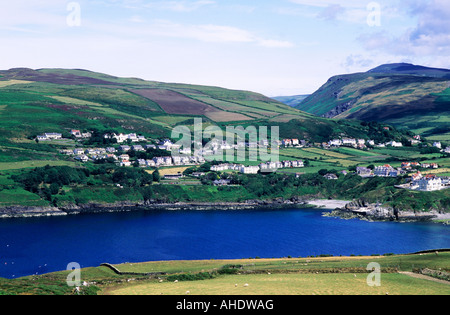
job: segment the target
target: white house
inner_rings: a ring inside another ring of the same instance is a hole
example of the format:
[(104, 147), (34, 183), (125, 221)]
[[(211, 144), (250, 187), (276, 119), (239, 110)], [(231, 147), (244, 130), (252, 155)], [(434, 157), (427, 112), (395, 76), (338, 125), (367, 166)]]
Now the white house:
[(295, 168), (303, 168), (304, 166), (304, 162), (302, 160), (298, 160), (296, 161), (292, 161), (292, 167)]
[(128, 139), (128, 136), (124, 134), (120, 133), (119, 135), (113, 134), (113, 139), (114, 137), (117, 141), (117, 143), (122, 143)]
[(39, 135), (37, 136), (37, 140), (41, 141), (54, 140), (62, 139), (62, 134), (58, 133), (44, 133), (43, 135)]
[(80, 155), (75, 158), (75, 159), (80, 161), (83, 162), (88, 162), (89, 158), (85, 155)]
[(337, 175), (330, 173), (327, 174), (323, 176), (323, 177), (329, 180), (336, 180), (338, 179)]
[(145, 149), (140, 145), (133, 145), (132, 148), (133, 151), (145, 151)]
[(342, 140), (338, 139), (332, 139), (334, 140), (330, 140), (329, 143), (330, 146), (341, 146), (342, 144)]
[(380, 166), (376, 166), (374, 170), (374, 175), (377, 176), (386, 177), (391, 176), (391, 173), (396, 170), (391, 166), (387, 164), (386, 165)]
[(131, 150), (131, 148), (127, 145), (121, 145), (120, 147), (119, 145), (119, 150), (123, 152), (127, 152)]
[(127, 135), (128, 139), (129, 139), (133, 142), (139, 142), (139, 140), (138, 136), (134, 133), (130, 134)]
[(393, 147), (401, 147), (403, 146), (402, 143), (394, 141), (390, 141), (392, 142), (388, 142), (387, 145), (389, 145)]
[(155, 161), (151, 160), (146, 160), (146, 165), (149, 167), (155, 167), (156, 165)]
[(130, 158), (128, 154), (123, 154), (119, 156), (119, 159), (122, 160), (129, 160), (129, 158)]
[(241, 173), (246, 174), (257, 174), (260, 169), (259, 166), (247, 166), (249, 167), (242, 166), (240, 170)]
[(62, 134), (58, 133), (45, 133), (44, 135), (49, 139), (62, 139)]
[(441, 149), (441, 143), (439, 142), (434, 142), (433, 144), (433, 148), (434, 147)]
[(215, 165), (211, 166), (210, 170), (213, 171), (217, 172), (220, 171), (224, 171), (226, 168), (228, 171), (228, 166), (225, 165), (227, 164), (218, 164), (220, 165)]
[(160, 141), (158, 148), (162, 150), (168, 150), (170, 151), (174, 144), (170, 141), (170, 140), (166, 139), (162, 141)]
[(343, 138), (342, 140), (342, 144), (345, 145), (356, 146), (356, 139), (348, 138)]
[(441, 178), (430, 174), (417, 180), (418, 190), (425, 191), (434, 191), (442, 189), (442, 183)]
[(80, 130), (71, 130), (71, 134), (77, 138), (81, 138), (82, 137), (81, 132)]
[(282, 143), (284, 146), (288, 146), (292, 145), (292, 139), (284, 139), (283, 138)]
[(84, 154), (84, 149), (78, 148), (77, 148), (73, 150), (73, 153), (76, 155), (80, 155)]
[(368, 177), (372, 175), (372, 170), (368, 168), (364, 167), (356, 167), (357, 174), (362, 177)]
[(128, 160), (123, 160), (120, 162), (120, 166), (123, 167), (129, 167), (131, 166), (131, 162)]

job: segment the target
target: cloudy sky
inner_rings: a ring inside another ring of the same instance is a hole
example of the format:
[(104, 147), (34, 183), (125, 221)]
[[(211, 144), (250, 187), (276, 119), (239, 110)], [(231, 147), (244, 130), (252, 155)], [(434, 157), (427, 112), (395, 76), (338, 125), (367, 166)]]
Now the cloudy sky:
[(405, 62), (450, 69), (450, 0), (342, 0), (130, 0), (35, 0), (0, 0), (0, 70), (17, 67), (42, 68), (68, 68), (87, 69), (120, 76), (167, 82), (193, 83), (256, 91), (269, 96), (305, 94), (313, 92), (334, 75), (368, 70), (384, 63)]

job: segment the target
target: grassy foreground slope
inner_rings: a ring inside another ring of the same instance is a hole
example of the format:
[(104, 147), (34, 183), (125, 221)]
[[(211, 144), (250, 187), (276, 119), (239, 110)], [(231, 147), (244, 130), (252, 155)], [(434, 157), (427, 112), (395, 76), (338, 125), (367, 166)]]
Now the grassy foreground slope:
[[(81, 269), (81, 280), (90, 283), (90, 287), (81, 287), (81, 293), (88, 294), (129, 295), (186, 295), (187, 290), (192, 295), (309, 295), (317, 294), (328, 295), (450, 295), (450, 282), (441, 279), (448, 279), (450, 252), (439, 252), (439, 254), (389, 255), (364, 257), (360, 256), (346, 257), (324, 257), (265, 259), (253, 258), (234, 260), (183, 261), (162, 261), (142, 263), (129, 263), (115, 266), (120, 272), (133, 274), (118, 274), (108, 267), (103, 266)], [(26, 277), (12, 280), (0, 279), (0, 293), (7, 294), (74, 294), (73, 288), (67, 286), (66, 281), (69, 271), (64, 271), (43, 275)], [(367, 280), (373, 270), (367, 270), (367, 266), (373, 262), (378, 263), (381, 269), (380, 286), (368, 286)], [(410, 275), (419, 276), (420, 271), (428, 270), (440, 271), (439, 275), (435, 272), (435, 276), (440, 277), (440, 281), (436, 281), (437, 278), (417, 278)]]

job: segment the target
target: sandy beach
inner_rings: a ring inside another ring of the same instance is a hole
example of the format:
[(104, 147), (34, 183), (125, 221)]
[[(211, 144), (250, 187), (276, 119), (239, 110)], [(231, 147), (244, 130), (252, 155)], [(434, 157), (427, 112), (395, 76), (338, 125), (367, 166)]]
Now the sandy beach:
[(351, 201), (337, 200), (326, 200), (316, 199), (318, 200), (314, 200), (308, 201), (308, 204), (316, 206), (322, 208), (331, 209), (333, 210), (337, 208), (341, 208), (345, 206), (346, 204), (350, 202)]

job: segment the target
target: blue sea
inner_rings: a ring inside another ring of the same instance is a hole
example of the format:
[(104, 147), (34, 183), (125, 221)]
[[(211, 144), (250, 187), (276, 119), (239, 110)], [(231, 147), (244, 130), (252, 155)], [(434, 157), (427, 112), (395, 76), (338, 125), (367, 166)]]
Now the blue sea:
[(450, 248), (450, 227), (438, 224), (425, 223), (369, 222), (355, 219), (347, 220), (322, 216), (329, 210), (317, 209), (290, 209), (286, 210), (218, 211), (141, 211), (113, 213), (75, 215), (60, 217), (13, 219), (0, 219), (0, 277), (9, 278), (66, 270), (68, 263), (77, 262), (82, 268), (100, 265), (105, 262), (115, 264), (130, 262), (173, 260), (221, 259), (300, 257), (323, 254), (338, 255), (365, 255), (390, 253), (401, 254), (431, 249)]

